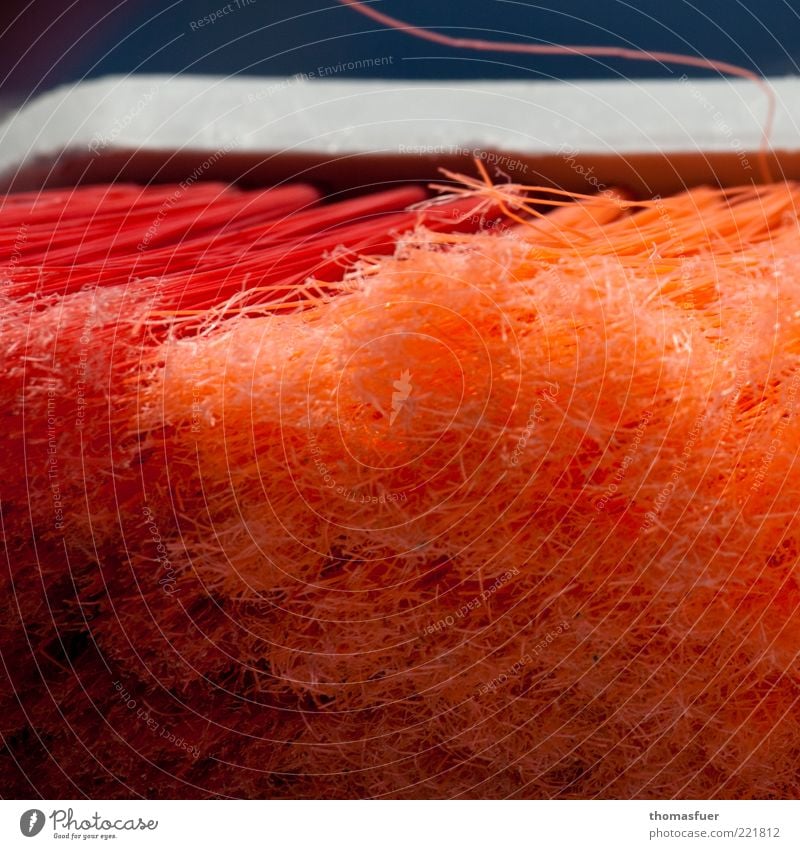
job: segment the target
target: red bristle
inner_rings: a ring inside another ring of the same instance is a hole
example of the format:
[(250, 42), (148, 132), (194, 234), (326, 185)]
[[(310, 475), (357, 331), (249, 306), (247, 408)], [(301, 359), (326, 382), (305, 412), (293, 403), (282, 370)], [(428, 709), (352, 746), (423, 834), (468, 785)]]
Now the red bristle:
[[(186, 460), (175, 456), (170, 432), (152, 433), (144, 443), (131, 437), (130, 424), (138, 415), (139, 359), (168, 324), (155, 329), (148, 317), (221, 304), (233, 293), (245, 292), (240, 304), (283, 305), (293, 310), (328, 281), (340, 280), (359, 253), (389, 253), (398, 236), (420, 225), (431, 230), (474, 230), (482, 226), (477, 200), (468, 198), (425, 209), (404, 210), (426, 197), (424, 189), (410, 186), (304, 209), (317, 195), (303, 186), (256, 193), (196, 185), (168, 210), (159, 230), (163, 243), (152, 239), (141, 252), (133, 239), (149, 227), (175, 188), (98, 187), (24, 197), (0, 206), (0, 222), (31, 221), (20, 250), (13, 227), (0, 234), (5, 260), (4, 319), (0, 326), (0, 390), (11, 402), (0, 416), (0, 457), (18, 472), (0, 481), (0, 509), (7, 561), (0, 584), (20, 605), (0, 621), (8, 698), (0, 699), (3, 737), (23, 772), (39, 771), (39, 789), (54, 795), (74, 795), (90, 784), (109, 796), (167, 788), (177, 796), (206, 795), (210, 785), (231, 796), (303, 796), (326, 791), (313, 777), (285, 774), (302, 771), (304, 760), (287, 745), (307, 728), (305, 698), (276, 688), (269, 668), (252, 662), (253, 652), (266, 654), (268, 632), (256, 623), (272, 615), (272, 602), (255, 599), (231, 618), (224, 601), (200, 574), (181, 574), (180, 594), (171, 594), (170, 573), (158, 559), (154, 534), (141, 509), (147, 503), (177, 565), (182, 526), (198, 520), (192, 498), (164, 487), (164, 481)], [(201, 758), (166, 743), (132, 715), (115, 686), (117, 677), (159, 724), (196, 745)], [(2, 775), (7, 786), (23, 787), (19, 773)], [(259, 773), (265, 766), (283, 775), (268, 778)], [(235, 622), (240, 619), (253, 622), (246, 632)]]
[(135, 256), (148, 248), (175, 244), (190, 235), (217, 230), (244, 212), (250, 218), (255, 215), (267, 222), (308, 206), (319, 198), (319, 193), (309, 186), (293, 186), (259, 193), (238, 193), (183, 206), (165, 204), (156, 216), (148, 214), (130, 218), (126, 216), (99, 222), (90, 217), (80, 227), (70, 222), (65, 230), (53, 229), (55, 222), (50, 222), (50, 232), (38, 240), (31, 231), (18, 232), (13, 242), (8, 234), (4, 243), (0, 240), (0, 261), (24, 261), (29, 264), (49, 263), (58, 265), (107, 259), (116, 256)]

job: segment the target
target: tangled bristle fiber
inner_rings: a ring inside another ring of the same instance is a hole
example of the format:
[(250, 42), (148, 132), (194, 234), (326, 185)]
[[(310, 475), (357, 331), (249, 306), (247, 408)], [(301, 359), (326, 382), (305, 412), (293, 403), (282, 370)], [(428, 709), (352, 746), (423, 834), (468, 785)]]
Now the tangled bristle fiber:
[[(800, 789), (800, 635), (798, 631), (800, 306), (797, 186), (794, 182), (729, 190), (698, 188), (673, 197), (639, 202), (611, 189), (593, 197), (462, 179), (445, 228), (435, 216), (399, 236), (392, 256), (367, 256), (334, 285), (310, 271), (278, 288), (292, 309), (214, 288), (208, 299), (154, 301), (155, 287), (112, 284), (64, 294), (7, 297), (2, 324), (5, 392), (18, 406), (4, 414), (3, 457), (25, 456), (25, 480), (4, 474), (2, 512), (9, 567), (2, 580), (11, 604), (1, 626), (8, 691), (2, 711), (10, 784), (52, 796), (71, 794), (272, 797), (796, 798)], [(54, 443), (46, 433), (48, 392), (55, 392), (62, 420)], [(51, 456), (56, 456), (63, 527), (55, 527)], [(491, 227), (477, 232), (448, 232), (492, 210)], [(71, 370), (78, 362), (84, 379), (80, 429)]]

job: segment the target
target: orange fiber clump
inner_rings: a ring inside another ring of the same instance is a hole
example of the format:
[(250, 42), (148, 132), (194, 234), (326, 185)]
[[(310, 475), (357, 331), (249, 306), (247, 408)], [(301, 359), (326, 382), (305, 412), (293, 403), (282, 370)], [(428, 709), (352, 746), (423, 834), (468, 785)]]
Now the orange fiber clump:
[[(26, 604), (35, 608), (50, 581), (72, 579), (75, 597), (69, 625), (41, 617), (39, 665), (54, 676), (25, 739), (11, 704), (6, 715), (20, 776), (51, 758), (50, 792), (102, 787), (102, 794), (271, 797), (796, 798), (800, 789), (800, 630), (800, 520), (800, 294), (799, 185), (789, 183), (724, 190), (700, 187), (670, 198), (636, 202), (612, 190), (595, 197), (465, 180), (464, 196), (501, 211), (506, 223), (478, 233), (444, 233), (421, 227), (400, 237), (393, 256), (363, 259), (338, 283), (302, 289), (303, 302), (292, 312), (225, 302), (196, 315), (152, 316), (129, 307), (103, 319), (119, 351), (97, 361), (97, 411), (73, 457), (100, 446), (95, 462), (86, 464), (61, 536), (46, 528), (43, 506), (24, 556), (63, 564), (26, 583)], [(130, 330), (143, 323), (161, 330), (145, 343)], [(64, 647), (63, 627), (81, 647)]]

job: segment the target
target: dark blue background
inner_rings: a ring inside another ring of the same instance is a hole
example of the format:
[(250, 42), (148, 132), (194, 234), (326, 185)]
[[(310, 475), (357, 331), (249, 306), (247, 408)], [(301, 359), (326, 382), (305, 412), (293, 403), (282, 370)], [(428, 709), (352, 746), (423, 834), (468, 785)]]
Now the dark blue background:
[[(665, 69), (649, 64), (576, 58), (523, 57), (506, 54), (470, 54), (421, 42), (399, 32), (387, 31), (330, 0), (253, 0), (209, 26), (193, 30), (190, 23), (226, 5), (224, 0), (74, 0), (2, 0), (3, 25), (0, 40), (0, 94), (17, 100), (54, 85), (87, 77), (124, 73), (176, 73), (285, 75), (310, 72), (320, 66), (372, 57), (392, 56), (392, 63), (345, 75), (407, 78), (531, 78), (650, 77), (684, 73), (684, 68)], [(631, 46), (701, 55), (739, 64), (770, 75), (797, 73), (800, 56), (800, 0), (698, 0), (694, 4), (680, 0), (562, 0), (536, 3), (530, 0), (383, 0), (377, 5), (390, 14), (449, 33), (496, 39), (525, 38), (540, 42)]]

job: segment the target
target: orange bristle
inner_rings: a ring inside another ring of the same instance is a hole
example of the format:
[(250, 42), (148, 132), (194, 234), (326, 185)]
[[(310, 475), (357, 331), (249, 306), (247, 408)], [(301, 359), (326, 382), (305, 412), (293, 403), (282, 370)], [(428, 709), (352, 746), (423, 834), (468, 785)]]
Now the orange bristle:
[[(8, 675), (35, 715), (42, 746), (23, 753), (28, 721), (10, 706), (3, 732), (9, 746), (52, 796), (100, 787), (104, 795), (150, 794), (162, 784), (177, 796), (293, 797), (782, 798), (797, 796), (800, 719), (798, 541), (800, 338), (797, 183), (692, 191), (644, 202), (617, 191), (589, 197), (525, 186), (490, 186), (483, 174), (439, 205), (358, 225), (326, 218), (342, 238), (343, 260), (302, 219), (285, 246), (265, 240), (232, 271), (199, 269), (169, 267), (155, 281), (32, 297), (35, 287), (4, 303), (5, 392), (18, 401), (4, 419), (3, 456), (24, 452), (26, 479), (3, 483), (3, 521), (11, 563), (5, 586), (20, 599), (20, 612), (4, 623), (5, 646), (17, 639)], [(64, 525), (56, 529), (48, 459), (47, 398), (51, 379), (65, 414), (55, 446)], [(65, 374), (86, 362), (82, 439), (76, 438), (74, 385)], [(159, 726), (175, 727), (187, 748), (161, 741), (135, 712), (142, 706)], [(502, 219), (491, 231), (468, 232), (470, 211), (491, 209)], [(60, 615), (54, 623), (44, 600), (52, 592)], [(79, 341), (90, 315), (90, 351)]]

